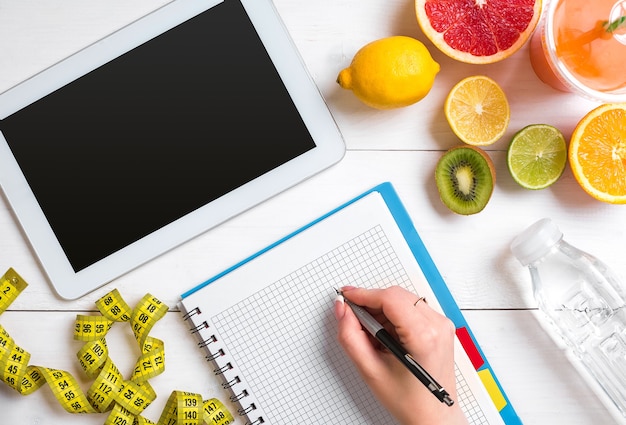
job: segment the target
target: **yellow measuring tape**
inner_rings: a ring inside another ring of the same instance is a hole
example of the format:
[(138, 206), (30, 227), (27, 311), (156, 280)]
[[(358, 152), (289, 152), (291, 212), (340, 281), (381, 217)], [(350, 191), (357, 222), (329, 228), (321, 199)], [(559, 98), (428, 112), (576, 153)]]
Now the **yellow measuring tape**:
[[(95, 379), (86, 394), (82, 391), (74, 377), (66, 371), (38, 366), (29, 365), (30, 354), (16, 344), (5, 329), (0, 324), (0, 379), (22, 395), (29, 395), (46, 383), (62, 407), (69, 413), (109, 413), (103, 425), (143, 425), (147, 424), (170, 425), (200, 425), (204, 424), (225, 425), (235, 422), (233, 416), (217, 398), (203, 401), (201, 395), (182, 391), (172, 391), (159, 420), (155, 423), (140, 415), (158, 396), (147, 380), (162, 373), (165, 368), (164, 342), (149, 336), (150, 329), (168, 312), (168, 306), (149, 294), (145, 295), (135, 308), (131, 309), (116, 289), (96, 301), (96, 305), (102, 316), (76, 315), (74, 338), (85, 343), (77, 353), (78, 360), (88, 377)], [(130, 379), (125, 379), (110, 358), (105, 337), (115, 322), (129, 322), (141, 352)], [(28, 285), (11, 267), (0, 279), (0, 316)]]

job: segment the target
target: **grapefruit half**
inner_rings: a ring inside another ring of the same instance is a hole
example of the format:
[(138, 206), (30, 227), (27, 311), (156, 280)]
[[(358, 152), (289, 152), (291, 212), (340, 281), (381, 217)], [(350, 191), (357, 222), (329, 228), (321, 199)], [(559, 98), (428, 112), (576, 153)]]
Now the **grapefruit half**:
[(438, 49), (450, 57), (459, 61), (475, 64), (483, 64), (497, 62), (510, 56), (522, 47), (534, 30), (540, 17), (542, 6), (542, 0), (415, 0), (416, 14), (418, 23), (424, 33)]

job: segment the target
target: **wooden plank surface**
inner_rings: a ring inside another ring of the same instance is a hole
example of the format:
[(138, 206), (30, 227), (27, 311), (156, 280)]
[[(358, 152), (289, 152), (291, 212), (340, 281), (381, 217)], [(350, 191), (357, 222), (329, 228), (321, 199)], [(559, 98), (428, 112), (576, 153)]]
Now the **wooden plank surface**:
[[(543, 217), (551, 217), (559, 224), (569, 241), (604, 259), (623, 278), (626, 274), (622, 245), (626, 230), (625, 207), (604, 204), (592, 199), (580, 189), (568, 168), (557, 184), (543, 191), (527, 191), (517, 186), (506, 170), (505, 151), (511, 134), (529, 123), (547, 123), (559, 127), (568, 138), (576, 122), (596, 104), (570, 94), (557, 92), (542, 84), (531, 71), (526, 48), (501, 63), (484, 66), (465, 65), (444, 57), (423, 37), (415, 20), (412, 2), (393, 0), (275, 0), (275, 4), (346, 139), (347, 154), (339, 164), (77, 300), (65, 302), (52, 291), (5, 198), (0, 196), (0, 273), (12, 266), (31, 284), (0, 319), (3, 326), (32, 355), (31, 364), (65, 369), (80, 377), (82, 373), (74, 355), (81, 345), (71, 339), (74, 316), (95, 311), (94, 301), (115, 287), (132, 307), (147, 292), (169, 305), (172, 310), (154, 328), (153, 335), (166, 341), (167, 372), (151, 380), (159, 396), (145, 415), (155, 421), (172, 390), (192, 391), (226, 400), (226, 395), (196, 349), (193, 338), (180, 336), (187, 332), (175, 304), (182, 292), (383, 180), (393, 182), (424, 241), (524, 423), (532, 425), (567, 423), (575, 425), (616, 423), (602, 403), (538, 324), (528, 274), (510, 254), (508, 247), (513, 237), (529, 224)], [(165, 0), (99, 0), (88, 2), (73, 0), (0, 0), (0, 93), (54, 63), (162, 5)], [(439, 201), (433, 177), (435, 163), (446, 149), (459, 143), (445, 121), (442, 109), (446, 93), (460, 78), (476, 74), (486, 74), (502, 84), (511, 104), (511, 124), (504, 138), (487, 149), (497, 168), (497, 186), (488, 207), (476, 216), (462, 217), (449, 212)], [(375, 39), (395, 34), (409, 35), (424, 40), (442, 69), (430, 94), (420, 103), (399, 110), (379, 111), (368, 108), (334, 82), (337, 75), (362, 45)], [(101, 424), (104, 415), (72, 416), (62, 410), (46, 387), (25, 398), (0, 384), (0, 424)], [(113, 357), (123, 371), (131, 368), (136, 355), (130, 331), (118, 323), (109, 338)], [(90, 381), (82, 376), (79, 382), (86, 389)]]

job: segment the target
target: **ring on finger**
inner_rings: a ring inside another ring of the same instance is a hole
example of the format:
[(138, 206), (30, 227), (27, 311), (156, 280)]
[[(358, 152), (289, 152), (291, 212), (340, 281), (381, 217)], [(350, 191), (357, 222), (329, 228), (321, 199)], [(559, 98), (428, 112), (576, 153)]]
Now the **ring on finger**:
[(427, 302), (424, 296), (422, 296), (417, 299), (417, 301), (412, 305), (416, 306), (422, 301)]

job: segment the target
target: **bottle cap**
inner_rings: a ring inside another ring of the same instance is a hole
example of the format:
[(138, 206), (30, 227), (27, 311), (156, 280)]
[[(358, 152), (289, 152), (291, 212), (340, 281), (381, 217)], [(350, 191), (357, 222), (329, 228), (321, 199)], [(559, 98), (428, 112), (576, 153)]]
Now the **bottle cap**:
[(530, 226), (516, 237), (515, 237), (510, 246), (511, 251), (522, 265), (525, 266), (537, 260), (549, 252), (554, 245), (562, 239), (563, 234), (552, 220), (548, 218), (543, 218)]

